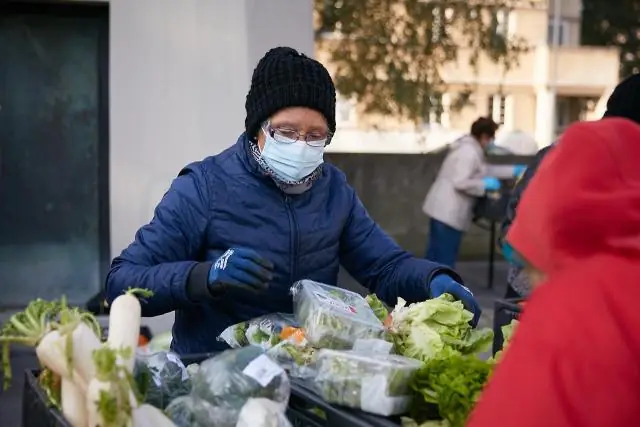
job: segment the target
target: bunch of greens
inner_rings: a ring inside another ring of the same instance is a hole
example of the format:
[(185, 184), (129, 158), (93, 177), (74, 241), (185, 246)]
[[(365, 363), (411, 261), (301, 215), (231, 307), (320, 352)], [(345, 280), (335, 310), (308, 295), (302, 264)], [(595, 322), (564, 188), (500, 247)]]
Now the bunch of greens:
[(269, 358), (261, 347), (249, 346), (241, 348), (228, 350), (205, 361), (196, 369), (190, 365), (192, 389), (190, 395), (174, 398), (164, 411), (178, 427), (203, 427), (207, 426), (226, 427), (236, 427), (239, 415), (246, 402), (253, 398), (264, 398), (273, 401), (284, 411), (287, 407), (290, 390), (290, 383), (285, 371)]
[[(265, 353), (263, 349), (255, 346), (249, 346), (239, 349), (228, 350), (203, 362), (198, 371), (192, 378), (192, 395), (204, 400), (217, 407), (229, 406), (239, 411), (249, 398), (256, 397), (263, 397), (277, 402), (286, 407), (289, 398), (290, 388), (289, 380), (284, 370), (278, 367)], [(264, 383), (262, 379), (256, 379), (250, 372), (254, 370), (258, 372), (264, 371), (272, 373)], [(254, 369), (246, 369), (250, 364), (257, 367)], [(260, 369), (256, 364), (261, 365)]]
[(295, 318), (300, 322), (300, 326), (304, 329), (308, 343), (317, 348), (344, 349), (351, 349), (356, 338), (381, 338), (385, 336), (385, 330), (365, 299), (357, 293), (312, 281), (308, 280), (297, 281), (292, 288)]
[(171, 401), (177, 397), (189, 394), (191, 390), (191, 384), (188, 372), (186, 368), (177, 355), (169, 352), (160, 352), (149, 355), (139, 355), (136, 359), (133, 375), (139, 390), (143, 397), (145, 403), (148, 403), (160, 409), (164, 409)]
[(212, 405), (206, 401), (195, 396), (187, 395), (178, 397), (171, 402), (164, 411), (168, 418), (174, 423), (176, 427), (236, 427), (238, 412), (231, 407), (224, 404), (216, 406)]
[(411, 411), (411, 418), (419, 425), (430, 420), (443, 420), (442, 425), (448, 427), (464, 427), (467, 419), (479, 398), (482, 391), (494, 367), (494, 363), (490, 361), (484, 361), (476, 357), (470, 357), (457, 354), (444, 358), (439, 358), (428, 360), (413, 377), (410, 385), (415, 394)]
[(466, 310), (461, 302), (456, 300), (450, 294), (444, 294), (437, 298), (406, 306), (405, 300), (399, 299), (398, 303), (391, 314), (390, 332), (397, 352), (402, 355), (424, 361), (456, 354), (468, 355), (479, 354), (490, 349), (493, 339), (493, 332), (490, 328), (474, 329), (469, 324), (474, 315)]

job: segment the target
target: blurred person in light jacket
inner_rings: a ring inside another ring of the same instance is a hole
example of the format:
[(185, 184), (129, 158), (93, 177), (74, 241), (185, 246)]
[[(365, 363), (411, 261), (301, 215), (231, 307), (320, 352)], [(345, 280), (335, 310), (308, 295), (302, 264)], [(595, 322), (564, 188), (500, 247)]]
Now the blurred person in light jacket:
[[(501, 234), (498, 240), (498, 244), (501, 248), (504, 256), (510, 263), (507, 280), (507, 288), (505, 298), (517, 298), (526, 297), (531, 291), (529, 280), (520, 260), (515, 257), (512, 249), (504, 238), (516, 216), (520, 199), (529, 182), (535, 174), (539, 165), (554, 145), (551, 145), (540, 150), (513, 189), (507, 206), (505, 220), (502, 224)], [(608, 100), (604, 117), (622, 117), (640, 123), (640, 75), (636, 74), (627, 78), (617, 85)]]
[[(423, 205), (423, 212), (430, 217), (429, 232), (426, 255), (428, 259), (454, 268), (463, 236), (472, 223), (474, 206), (479, 198), (485, 196), (487, 192), (501, 190), (501, 181), (494, 176), (486, 176), (487, 170), (485, 155), (487, 148), (493, 144), (498, 126), (491, 118), (481, 117), (472, 124), (469, 134), (452, 143), (434, 182), (429, 191)], [(518, 165), (514, 170), (514, 174), (520, 170)]]
[(640, 297), (640, 160), (640, 125), (628, 119), (606, 118), (600, 121), (579, 123), (570, 126), (558, 143), (546, 156), (522, 197), (517, 216), (506, 237), (513, 250), (523, 262), (533, 289), (514, 335), (469, 420), (468, 427), (590, 427), (637, 426), (640, 418), (640, 313), (635, 303)]

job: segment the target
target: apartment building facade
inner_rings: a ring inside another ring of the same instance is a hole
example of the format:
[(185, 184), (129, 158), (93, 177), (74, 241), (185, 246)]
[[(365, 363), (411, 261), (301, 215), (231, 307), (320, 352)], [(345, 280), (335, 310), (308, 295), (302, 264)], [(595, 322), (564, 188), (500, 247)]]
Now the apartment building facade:
[[(426, 134), (437, 132), (442, 136), (464, 132), (478, 115), (490, 115), (500, 124), (503, 132), (518, 131), (531, 137), (540, 147), (548, 145), (566, 126), (577, 120), (594, 118), (602, 113), (606, 99), (618, 81), (619, 59), (617, 48), (589, 47), (581, 45), (580, 32), (582, 2), (578, 0), (555, 0), (561, 3), (556, 7), (553, 0), (524, 1), (509, 11), (496, 14), (497, 31), (524, 38), (531, 49), (519, 57), (519, 64), (507, 72), (487, 58), (481, 59), (476, 70), (469, 65), (469, 52), (461, 48), (457, 62), (445, 65), (441, 73), (448, 87), (440, 100), (441, 108), (428, 116), (421, 131)], [(395, 118), (372, 117), (360, 114), (356, 103), (341, 99), (338, 108), (338, 121), (345, 134), (359, 131), (365, 132), (374, 121), (388, 132), (404, 133), (407, 141), (409, 133), (415, 132), (415, 125)], [(460, 110), (454, 112), (449, 106), (455, 94), (470, 86), (474, 88), (471, 102)], [(320, 41), (316, 46), (316, 56), (331, 68), (327, 44)], [(558, 19), (553, 15), (559, 10)], [(553, 33), (557, 27), (557, 37)]]

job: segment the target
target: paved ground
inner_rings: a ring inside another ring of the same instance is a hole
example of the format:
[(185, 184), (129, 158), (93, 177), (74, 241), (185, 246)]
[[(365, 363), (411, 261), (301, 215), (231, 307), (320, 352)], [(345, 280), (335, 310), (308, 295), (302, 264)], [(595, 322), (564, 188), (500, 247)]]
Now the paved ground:
[[(472, 289), (483, 308), (483, 315), (480, 322), (480, 326), (491, 327), (493, 319), (493, 302), (495, 298), (503, 297), (505, 288), (506, 267), (504, 263), (496, 264), (494, 289), (489, 290), (486, 285), (488, 274), (488, 267), (486, 262), (466, 262), (460, 264), (457, 269), (464, 279), (466, 284)], [(11, 388), (0, 393), (0, 427), (20, 427), (20, 422), (22, 415), (22, 400), (23, 374), (25, 370), (37, 367), (37, 361), (32, 351), (21, 348), (13, 352), (11, 360), (14, 373), (14, 381)], [(164, 330), (171, 324), (171, 317), (165, 317), (161, 319), (151, 319), (147, 322), (155, 331)], [(347, 283), (345, 287), (352, 288), (353, 284)], [(3, 318), (0, 312), (0, 324)], [(350, 280), (345, 277), (345, 281)]]

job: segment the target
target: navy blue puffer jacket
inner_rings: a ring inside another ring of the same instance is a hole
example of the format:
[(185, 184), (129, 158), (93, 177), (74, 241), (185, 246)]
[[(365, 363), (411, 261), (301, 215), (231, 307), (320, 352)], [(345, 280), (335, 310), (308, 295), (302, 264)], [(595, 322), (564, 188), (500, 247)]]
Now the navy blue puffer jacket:
[[(459, 280), (458, 276), (448, 268), (412, 256), (397, 245), (370, 217), (342, 172), (330, 164), (324, 164), (321, 176), (308, 191), (299, 195), (286, 195), (264, 174), (250, 153), (247, 139), (243, 134), (236, 144), (219, 154), (185, 166), (157, 207), (152, 221), (137, 232), (134, 242), (113, 260), (106, 282), (107, 298), (109, 302), (131, 286), (151, 289), (155, 295), (143, 303), (143, 316), (156, 316), (176, 310), (172, 349), (181, 354), (217, 351), (227, 347), (215, 339), (220, 332), (232, 324), (271, 312), (292, 312), (292, 299), (288, 291), (295, 281), (306, 278), (336, 286), (340, 263), (357, 280), (389, 304), (394, 304), (399, 296), (410, 302), (428, 299), (428, 285), (435, 274), (446, 273)], [(201, 298), (187, 293), (187, 283), (191, 281), (206, 282), (210, 265), (231, 246), (252, 248), (275, 265), (275, 276), (266, 294), (243, 300)]]

